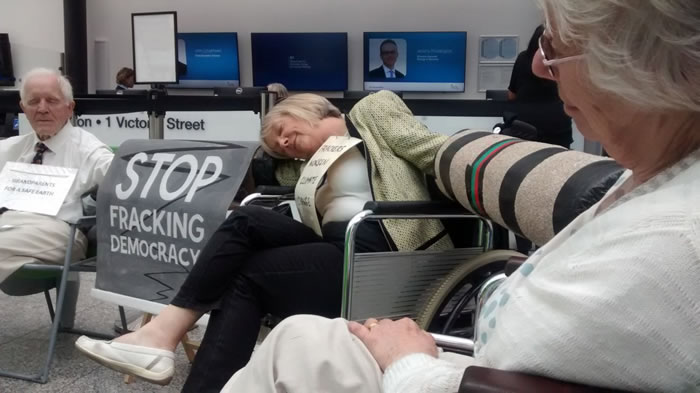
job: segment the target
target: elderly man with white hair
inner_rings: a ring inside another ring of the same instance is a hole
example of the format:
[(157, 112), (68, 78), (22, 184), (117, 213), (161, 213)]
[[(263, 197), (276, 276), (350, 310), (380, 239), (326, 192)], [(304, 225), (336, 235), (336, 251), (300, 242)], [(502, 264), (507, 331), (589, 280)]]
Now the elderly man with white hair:
[[(31, 163), (79, 169), (76, 178), (56, 217), (6, 209), (0, 205), (0, 261), (0, 283), (23, 265), (30, 262), (63, 263), (70, 234), (69, 222), (81, 215), (81, 195), (100, 183), (104, 177), (113, 157), (111, 149), (91, 134), (69, 122), (74, 106), (72, 87), (68, 80), (53, 70), (39, 68), (29, 71), (23, 78), (20, 93), (20, 105), (32, 128), (32, 132), (0, 141), (0, 169), (8, 162)], [(87, 241), (84, 235), (78, 231), (74, 240), (74, 257), (80, 257), (85, 254)]]

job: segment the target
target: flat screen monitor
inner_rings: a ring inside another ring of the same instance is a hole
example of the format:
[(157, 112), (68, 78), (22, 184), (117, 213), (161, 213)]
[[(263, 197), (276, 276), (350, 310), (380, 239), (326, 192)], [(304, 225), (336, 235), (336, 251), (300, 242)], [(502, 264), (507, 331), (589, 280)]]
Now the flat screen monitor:
[(167, 87), (200, 88), (239, 87), (240, 81), (237, 32), (223, 32), (221, 33), (177, 33), (178, 54), (177, 70), (179, 79), (178, 85), (171, 85)]
[(282, 83), (290, 90), (321, 91), (339, 91), (346, 90), (348, 86), (348, 62), (347, 33), (251, 33), (253, 76), (255, 86), (265, 86), (271, 83)]
[(465, 91), (466, 32), (364, 32), (364, 90), (389, 90), (409, 92), (461, 92)]

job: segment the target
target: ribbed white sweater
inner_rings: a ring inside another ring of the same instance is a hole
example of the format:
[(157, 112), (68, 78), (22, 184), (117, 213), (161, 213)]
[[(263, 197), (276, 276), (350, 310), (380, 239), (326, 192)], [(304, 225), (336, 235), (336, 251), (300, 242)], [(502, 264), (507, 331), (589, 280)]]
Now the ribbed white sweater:
[[(497, 290), (486, 305), (479, 320), (475, 363), (488, 367), (526, 372), (589, 385), (639, 391), (690, 392), (700, 391), (700, 153), (695, 153), (617, 200), (608, 209), (597, 215), (598, 204), (585, 212), (535, 254)], [(384, 392), (456, 392), (464, 370), (426, 356), (413, 354), (390, 365), (384, 377)], [(628, 170), (605, 198), (620, 197), (619, 185), (632, 175)]]

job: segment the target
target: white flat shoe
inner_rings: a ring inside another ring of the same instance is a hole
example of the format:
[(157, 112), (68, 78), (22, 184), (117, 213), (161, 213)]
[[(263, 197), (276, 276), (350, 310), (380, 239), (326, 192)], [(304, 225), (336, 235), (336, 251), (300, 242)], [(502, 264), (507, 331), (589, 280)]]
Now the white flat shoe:
[(140, 378), (159, 385), (167, 385), (172, 379), (174, 372), (174, 352), (142, 346), (119, 343), (111, 341), (94, 340), (86, 336), (81, 336), (75, 343), (76, 348), (88, 357), (111, 369)]

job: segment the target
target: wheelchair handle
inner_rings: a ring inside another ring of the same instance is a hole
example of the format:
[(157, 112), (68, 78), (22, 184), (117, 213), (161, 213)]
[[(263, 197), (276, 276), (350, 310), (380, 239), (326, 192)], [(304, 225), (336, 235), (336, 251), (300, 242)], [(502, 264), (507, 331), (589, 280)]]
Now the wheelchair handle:
[(449, 201), (385, 201), (381, 202), (373, 201), (369, 201), (364, 205), (364, 210), (371, 210), (374, 214), (381, 215), (387, 214), (391, 215), (402, 214), (428, 214), (433, 215), (456, 214), (472, 214), (463, 207), (457, 203)]

